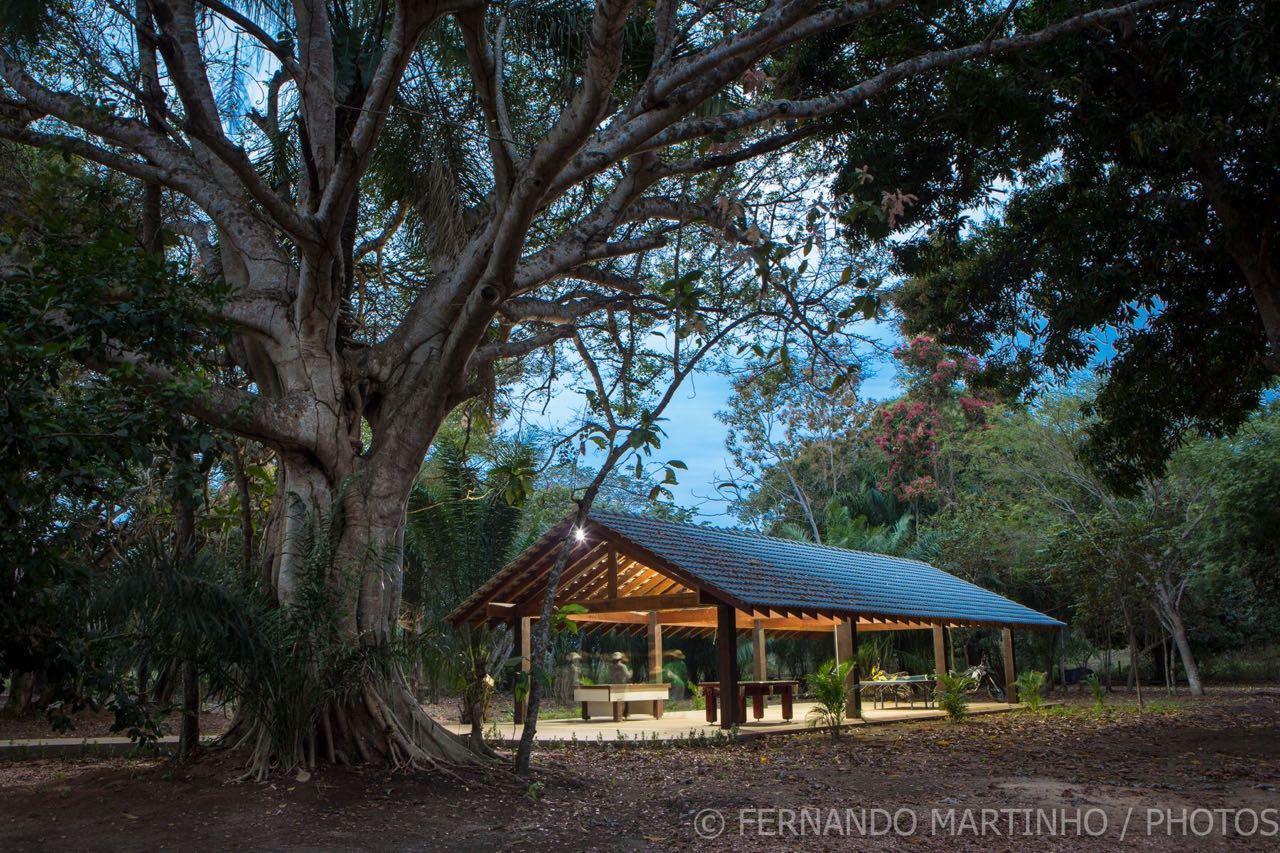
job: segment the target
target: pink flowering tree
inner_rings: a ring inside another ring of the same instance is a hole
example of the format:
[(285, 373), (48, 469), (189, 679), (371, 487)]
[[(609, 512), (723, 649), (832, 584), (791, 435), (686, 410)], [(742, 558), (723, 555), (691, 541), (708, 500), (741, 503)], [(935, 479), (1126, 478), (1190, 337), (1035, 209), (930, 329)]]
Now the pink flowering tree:
[(976, 394), (969, 388), (968, 381), (980, 368), (977, 358), (963, 355), (943, 346), (933, 337), (921, 334), (894, 350), (907, 390), (903, 397), (878, 408), (872, 419), (871, 432), (873, 442), (886, 456), (888, 468), (881, 485), (918, 509), (922, 503), (947, 504), (953, 497), (953, 472), (948, 446), (957, 434), (984, 427), (992, 401)]

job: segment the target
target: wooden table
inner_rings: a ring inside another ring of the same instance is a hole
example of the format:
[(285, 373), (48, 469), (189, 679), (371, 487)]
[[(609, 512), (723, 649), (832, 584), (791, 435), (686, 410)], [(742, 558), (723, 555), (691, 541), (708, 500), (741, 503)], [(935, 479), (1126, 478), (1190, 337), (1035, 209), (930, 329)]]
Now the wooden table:
[(859, 685), (862, 692), (871, 694), (874, 706), (884, 708), (886, 697), (891, 697), (897, 708), (901, 689), (906, 691), (908, 700), (912, 709), (917, 699), (917, 690), (921, 691), (919, 696), (926, 708), (931, 707), (936, 679), (928, 675), (919, 675), (896, 678), (864, 681)]
[(669, 699), (670, 685), (666, 684), (636, 683), (612, 684), (580, 685), (574, 689), (574, 701), (581, 703), (582, 720), (591, 719), (590, 703), (605, 703), (612, 706), (613, 719), (616, 723), (629, 715), (631, 702), (644, 702), (651, 703), (652, 716), (656, 719), (662, 718), (665, 702)]
[[(746, 718), (746, 699), (749, 695), (752, 699), (753, 718), (759, 720), (763, 718), (766, 697), (773, 695), (781, 697), (782, 720), (789, 721), (793, 716), (794, 697), (799, 685), (797, 681), (756, 681), (738, 682), (738, 720), (743, 723)], [(720, 687), (719, 682), (704, 682), (700, 685), (705, 701), (707, 723), (717, 722)]]

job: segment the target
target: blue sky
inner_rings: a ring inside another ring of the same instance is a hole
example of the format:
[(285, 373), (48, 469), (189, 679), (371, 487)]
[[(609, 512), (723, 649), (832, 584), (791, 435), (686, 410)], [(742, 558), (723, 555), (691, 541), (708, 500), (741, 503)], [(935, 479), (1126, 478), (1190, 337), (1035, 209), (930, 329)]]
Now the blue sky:
[[(726, 409), (731, 393), (730, 380), (721, 374), (701, 374), (695, 376), (680, 389), (667, 410), (666, 437), (663, 443), (663, 456), (683, 460), (689, 469), (681, 473), (679, 484), (672, 489), (678, 504), (696, 509), (701, 520), (720, 525), (732, 525), (737, 521), (727, 513), (727, 503), (713, 486), (729, 469), (725, 447), (725, 427), (715, 416), (715, 411)], [(875, 374), (865, 380), (861, 388), (862, 396), (869, 399), (882, 399), (897, 395), (900, 390), (892, 365), (879, 362), (870, 365)], [(890, 326), (881, 323), (877, 336), (887, 338), (895, 336)]]
[[(734, 525), (737, 521), (728, 511), (728, 503), (714, 487), (729, 471), (725, 442), (726, 427), (714, 415), (727, 407), (731, 393), (731, 378), (717, 372), (701, 371), (690, 377), (677, 392), (666, 411), (663, 427), (667, 434), (657, 459), (679, 459), (689, 467), (680, 473), (678, 484), (671, 488), (678, 505), (695, 509), (699, 520), (718, 525)], [(547, 405), (546, 414), (526, 412), (526, 420), (559, 433), (572, 429), (580, 420), (583, 400), (573, 393), (557, 393)], [(898, 395), (900, 389), (893, 364), (867, 347), (867, 366), (860, 392), (865, 399), (878, 400)], [(859, 333), (875, 339), (883, 346), (892, 347), (899, 339), (893, 323), (888, 321), (860, 322)]]

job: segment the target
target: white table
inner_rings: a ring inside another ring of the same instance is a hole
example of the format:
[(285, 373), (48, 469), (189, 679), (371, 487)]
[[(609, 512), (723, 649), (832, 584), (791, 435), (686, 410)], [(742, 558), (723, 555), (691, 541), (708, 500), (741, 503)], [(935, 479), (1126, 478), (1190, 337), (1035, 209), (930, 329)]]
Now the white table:
[[(656, 720), (662, 717), (665, 702), (670, 698), (670, 684), (629, 683), (627, 684), (608, 684), (580, 685), (575, 688), (574, 701), (581, 703), (582, 716), (583, 720), (589, 720), (593, 711), (605, 713), (611, 710), (615, 722), (629, 716), (629, 705), (633, 702), (652, 702), (652, 715)], [(607, 706), (602, 711), (601, 706)]]

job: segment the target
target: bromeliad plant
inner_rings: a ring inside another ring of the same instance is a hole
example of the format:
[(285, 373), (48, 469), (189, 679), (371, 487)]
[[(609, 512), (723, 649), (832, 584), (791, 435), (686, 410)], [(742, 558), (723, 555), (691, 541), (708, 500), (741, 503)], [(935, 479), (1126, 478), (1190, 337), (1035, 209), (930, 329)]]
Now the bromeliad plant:
[(846, 661), (838, 664), (834, 661), (827, 661), (816, 674), (809, 676), (807, 684), (815, 699), (815, 706), (809, 711), (810, 725), (816, 728), (824, 727), (829, 730), (833, 739), (837, 738), (846, 715), (848, 691), (846, 680), (852, 666), (852, 661)]
[(977, 680), (967, 674), (951, 672), (939, 675), (936, 688), (936, 698), (938, 706), (947, 713), (947, 718), (952, 722), (959, 722), (967, 715), (969, 701), (968, 692), (977, 685)]
[(1041, 710), (1043, 702), (1042, 691), (1046, 678), (1046, 673), (1039, 671), (1023, 671), (1016, 679), (1017, 697), (1025, 709), (1033, 713), (1037, 713)]

